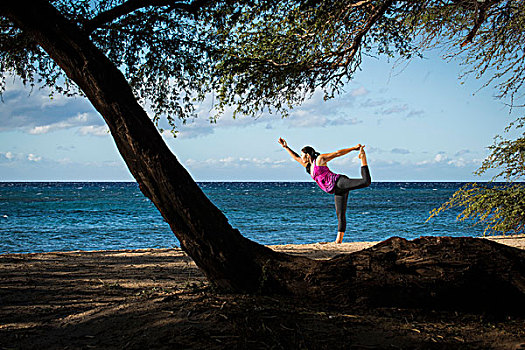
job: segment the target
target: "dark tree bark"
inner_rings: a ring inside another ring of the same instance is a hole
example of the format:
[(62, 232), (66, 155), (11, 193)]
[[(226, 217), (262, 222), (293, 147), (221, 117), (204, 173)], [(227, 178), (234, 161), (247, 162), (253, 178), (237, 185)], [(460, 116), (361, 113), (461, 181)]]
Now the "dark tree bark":
[(119, 70), (93, 44), (86, 33), (65, 18), (45, 0), (5, 0), (0, 3), (0, 15), (8, 18), (29, 34), (82, 90), (107, 123), (119, 151), (143, 193), (154, 203), (179, 240), (183, 250), (187, 252), (212, 283), (224, 290), (242, 292), (285, 293), (322, 300), (334, 300), (340, 303), (360, 303), (376, 305), (426, 305), (430, 302), (438, 306), (460, 305), (472, 295), (490, 296), (509, 302), (522, 301), (525, 295), (525, 283), (524, 252), (480, 239), (451, 239), (429, 238), (411, 242), (396, 237), (367, 250), (321, 262), (275, 252), (245, 238), (229, 224), (222, 212), (212, 204), (167, 147), (153, 124), (135, 98), (129, 85)]

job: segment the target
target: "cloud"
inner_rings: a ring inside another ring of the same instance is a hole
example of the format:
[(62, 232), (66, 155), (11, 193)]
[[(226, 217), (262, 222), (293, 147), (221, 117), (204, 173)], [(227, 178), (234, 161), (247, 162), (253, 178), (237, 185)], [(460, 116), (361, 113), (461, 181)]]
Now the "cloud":
[(481, 163), (481, 159), (466, 159), (462, 157), (456, 157), (452, 159), (443, 152), (438, 152), (440, 153), (435, 154), (433, 158), (418, 162), (415, 163), (416, 166), (421, 166), (436, 165), (447, 166), (445, 165), (452, 166), (458, 168), (472, 167), (474, 169), (478, 167)]
[(359, 96), (363, 96), (368, 94), (370, 92), (367, 89), (362, 86), (361, 87), (354, 89), (350, 91), (350, 95), (355, 97)]
[(13, 164), (17, 163), (17, 164), (30, 162), (39, 162), (43, 160), (43, 157), (32, 153), (24, 154), (26, 153), (14, 153), (10, 151), (6, 152), (0, 152), (0, 161), (8, 162)]
[(330, 164), (341, 167), (342, 166), (350, 166), (359, 165), (361, 164), (361, 160), (359, 159), (357, 155), (351, 155), (347, 156), (334, 159)]
[(109, 135), (109, 130), (107, 126), (105, 125), (100, 126), (88, 125), (89, 126), (84, 126), (79, 128), (77, 132), (79, 134), (85, 136), (83, 135), (101, 136), (105, 136)]
[(393, 114), (401, 113), (407, 111), (408, 111), (409, 108), (407, 104), (403, 104), (405, 105), (397, 105), (382, 109), (380, 111), (376, 111), (376, 114), (388, 115)]
[(385, 151), (384, 149), (377, 147), (372, 146), (368, 146), (364, 145), (367, 147), (364, 149), (368, 151), (368, 153), (384, 153)]
[(452, 165), (453, 165), (457, 167), (463, 167), (467, 165), (467, 163), (463, 158), (459, 158), (459, 159), (450, 160), (446, 163)]
[(382, 99), (384, 98), (378, 99), (372, 99), (370, 98), (360, 104), (361, 107), (370, 108), (372, 108), (382, 106), (389, 104), (394, 100), (390, 99)]
[(62, 151), (69, 152), (73, 151), (77, 148), (74, 145), (70, 146), (59, 145), (55, 148), (59, 151)]
[(28, 156), (25, 154), (18, 153), (14, 153), (10, 151), (6, 151), (8, 152), (0, 152), (0, 161), (9, 162), (14, 162), (18, 160), (27, 160)]
[(490, 179), (490, 176), (477, 177), (472, 174), (479, 165), (475, 160), (464, 160), (464, 162), (443, 161), (437, 162), (432, 158), (425, 162), (398, 161), (379, 159), (372, 159), (369, 163), (369, 165), (373, 181), (484, 181)]
[(442, 163), (446, 162), (448, 159), (444, 152), (440, 152), (436, 154), (435, 155), (432, 159), (429, 159), (417, 162), (416, 165), (420, 166), (423, 165), (431, 164)]
[(123, 161), (97, 161), (89, 162), (73, 161), (67, 158), (55, 160), (40, 156), (32, 153), (28, 154), (17, 154), (15, 158), (9, 162), (3, 161), (2, 153), (0, 153), (0, 181), (54, 181), (58, 180), (71, 181), (112, 181), (133, 180)]
[(393, 148), (391, 151), (391, 153), (396, 154), (409, 154), (410, 152), (409, 150), (401, 148)]
[[(196, 107), (197, 118), (188, 120), (185, 124), (180, 121), (176, 121), (177, 128), (178, 132), (177, 137), (184, 138), (194, 138), (213, 134), (217, 128), (240, 128), (251, 127), (260, 125), (266, 129), (281, 128), (285, 127), (290, 128), (301, 128), (324, 127), (347, 125), (355, 125), (363, 122), (355, 117), (347, 115), (344, 111), (353, 104), (356, 96), (360, 96), (369, 93), (363, 86), (333, 99), (324, 100), (324, 94), (321, 90), (317, 90), (312, 96), (301, 105), (293, 108), (289, 113), (288, 118), (283, 118), (279, 115), (266, 113), (256, 118), (243, 116), (239, 116), (235, 119), (232, 118), (233, 112), (233, 108), (227, 108), (215, 123), (210, 123), (210, 116), (213, 116), (215, 112), (212, 106), (212, 98), (208, 97), (204, 102)], [(160, 126), (167, 130), (172, 128), (163, 120)], [(171, 137), (168, 131), (165, 137)]]
[(448, 160), (448, 157), (443, 153), (440, 153), (436, 154), (434, 158), (434, 162), (438, 163), (440, 162), (444, 162)]
[(187, 159), (184, 163), (189, 167), (198, 169), (199, 168), (254, 168), (252, 167), (261, 168), (280, 168), (291, 162), (287, 159), (288, 160), (276, 160), (269, 158), (258, 158), (228, 157), (217, 159), (210, 158), (205, 160), (201, 160)]
[(348, 118), (338, 117), (340, 118), (331, 119), (327, 120), (327, 125), (333, 126), (344, 125), (354, 125), (358, 124), (363, 123), (363, 121), (356, 118)]
[(409, 118), (416, 117), (420, 117), (424, 115), (424, 110), (411, 110), (407, 113), (406, 117)]
[(8, 84), (3, 95), (4, 102), (0, 111), (0, 131), (18, 130), (35, 135), (44, 134), (60, 130), (91, 126), (98, 127), (105, 125), (103, 120), (85, 98), (73, 98), (67, 97), (57, 94), (51, 99), (46, 89), (38, 89), (31, 91), (18, 82)]
[(424, 110), (411, 108), (407, 103), (400, 103), (399, 99), (395, 98), (391, 98), (387, 99), (383, 98), (369, 98), (360, 104), (361, 107), (374, 109), (374, 114), (378, 115), (382, 115), (405, 114), (405, 118), (420, 117), (424, 115)]
[(38, 156), (37, 156), (34, 154), (31, 153), (27, 155), (27, 158), (29, 161), (38, 162), (42, 160), (42, 157)]
[(312, 115), (305, 112), (297, 113), (289, 119), (289, 127), (305, 128), (318, 127), (340, 126), (345, 125), (356, 125), (364, 122), (356, 118), (348, 117), (343, 117), (329, 118), (325, 116), (317, 115)]
[(291, 126), (301, 128), (306, 128), (322, 126), (327, 124), (329, 120), (325, 116), (308, 113), (307, 111), (296, 111), (293, 115), (289, 117), (288, 122)]
[(471, 151), (467, 149), (464, 149), (460, 150), (453, 155), (456, 157), (458, 157), (471, 153)]

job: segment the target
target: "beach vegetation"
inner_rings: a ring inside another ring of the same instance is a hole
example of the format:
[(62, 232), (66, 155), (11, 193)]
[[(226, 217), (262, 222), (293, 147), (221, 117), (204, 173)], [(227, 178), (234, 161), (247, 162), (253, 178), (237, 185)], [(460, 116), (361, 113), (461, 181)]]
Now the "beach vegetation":
[[(490, 182), (485, 184), (469, 183), (457, 190), (450, 199), (441, 206), (432, 210), (428, 220), (445, 210), (454, 208), (461, 210), (457, 217), (460, 220), (472, 220), (476, 224), (482, 224), (485, 228), (484, 234), (497, 233), (501, 234), (512, 233), (521, 233), (525, 231), (525, 185), (519, 181), (525, 178), (525, 130), (521, 136), (513, 140), (506, 139), (501, 136), (495, 136), (494, 144), (489, 147), (491, 153), (483, 162), (476, 174), (481, 175), (492, 169), (497, 171)], [(506, 129), (506, 132), (523, 129), (525, 124), (525, 116), (511, 123)], [(496, 180), (505, 180), (497, 184)]]

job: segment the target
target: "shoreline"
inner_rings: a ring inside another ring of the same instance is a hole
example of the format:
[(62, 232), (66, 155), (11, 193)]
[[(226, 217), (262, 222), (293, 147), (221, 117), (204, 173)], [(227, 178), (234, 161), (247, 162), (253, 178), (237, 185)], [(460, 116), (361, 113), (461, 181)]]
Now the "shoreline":
[[(340, 244), (336, 244), (333, 242), (324, 242), (300, 244), (266, 245), (268, 247), (277, 251), (296, 255), (305, 256), (314, 259), (327, 259), (340, 254), (348, 254), (357, 251), (369, 248), (382, 241), (361, 241), (359, 242), (344, 242)], [(70, 253), (74, 254), (85, 253), (133, 253), (158, 252), (160, 253), (172, 251), (183, 251), (179, 246), (172, 248), (151, 248), (129, 249), (82, 250), (60, 251), (40, 252), (18, 253), (0, 253), (0, 258), (8, 256), (21, 255), (62, 254), (66, 254)], [(476, 237), (471, 238), (487, 239), (498, 243), (525, 250), (525, 234), (518, 234), (514, 235), (507, 235)]]

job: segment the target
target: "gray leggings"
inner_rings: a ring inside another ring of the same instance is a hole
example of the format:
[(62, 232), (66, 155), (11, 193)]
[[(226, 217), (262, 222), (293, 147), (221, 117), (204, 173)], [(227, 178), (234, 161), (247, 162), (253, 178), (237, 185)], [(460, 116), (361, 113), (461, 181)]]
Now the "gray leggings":
[(346, 212), (348, 195), (348, 191), (368, 187), (371, 183), (371, 179), (368, 167), (367, 165), (361, 167), (361, 179), (350, 179), (345, 175), (341, 175), (337, 181), (335, 187), (334, 191), (335, 197), (335, 204), (336, 212), (338, 220), (338, 232), (345, 232), (346, 228)]

